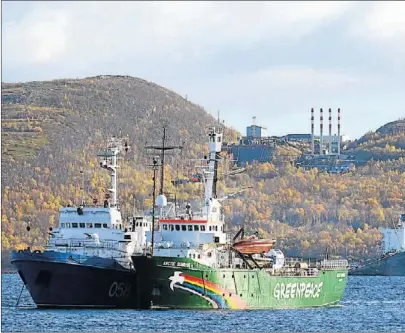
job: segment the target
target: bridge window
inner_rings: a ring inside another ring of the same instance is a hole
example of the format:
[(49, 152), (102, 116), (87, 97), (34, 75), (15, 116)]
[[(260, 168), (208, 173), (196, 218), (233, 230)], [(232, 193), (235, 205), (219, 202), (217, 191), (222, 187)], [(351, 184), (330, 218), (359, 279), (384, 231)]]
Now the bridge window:
[(193, 226), (192, 225), (188, 225), (188, 231), (192, 231), (193, 230)]
[(199, 231), (199, 225), (194, 225), (194, 231)]
[(205, 231), (205, 226), (203, 225), (201, 225), (200, 229), (201, 231)]
[(215, 231), (218, 231), (218, 226), (215, 226)]
[(61, 223), (61, 227), (64, 228), (65, 228), (65, 223)]
[(72, 223), (72, 228), (78, 228), (78, 223)]
[(101, 223), (95, 223), (94, 227), (97, 228), (101, 228)]
[(108, 226), (105, 222), (103, 225), (103, 228), (108, 228)]
[(70, 228), (71, 226), (71, 224), (70, 223), (66, 223), (66, 228)]
[(86, 223), (86, 227), (88, 228), (92, 228), (92, 226), (93, 228), (92, 223)]
[(217, 140), (219, 142), (221, 142), (221, 137), (218, 137)]
[(210, 225), (209, 227), (209, 231), (211, 231), (212, 227)]
[(182, 225), (181, 228), (182, 226), (182, 231), (186, 231), (187, 229), (186, 225)]
[(168, 228), (167, 229), (167, 224), (163, 224), (163, 230), (167, 230)]
[(170, 232), (171, 231), (175, 230), (174, 229), (174, 226), (173, 225), (169, 225)]
[(180, 225), (175, 225), (175, 230), (178, 231), (180, 230)]
[(85, 228), (85, 223), (79, 223), (80, 228)]

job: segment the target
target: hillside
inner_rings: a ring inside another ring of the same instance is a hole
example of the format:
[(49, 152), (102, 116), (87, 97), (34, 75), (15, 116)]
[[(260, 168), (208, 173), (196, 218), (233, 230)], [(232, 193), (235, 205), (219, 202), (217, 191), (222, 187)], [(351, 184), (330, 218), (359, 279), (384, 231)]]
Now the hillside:
[(399, 120), (388, 123), (378, 129), (374, 132), (370, 132), (366, 134), (359, 139), (351, 142), (348, 148), (348, 153), (352, 154), (362, 160), (368, 160), (372, 159), (377, 160), (382, 160), (397, 159), (401, 157), (405, 157), (405, 119), (399, 119)]
[[(126, 135), (132, 150), (120, 160), (119, 192), (123, 216), (132, 214), (134, 207), (140, 212), (151, 208), (152, 173), (148, 166), (151, 156), (146, 155), (144, 147), (146, 142), (150, 144), (160, 143), (163, 125), (167, 128), (170, 143), (185, 146), (181, 156), (170, 156), (165, 171), (166, 194), (170, 197), (176, 191), (179, 202), (192, 201), (203, 192), (199, 184), (187, 184), (178, 190), (170, 183), (174, 178), (191, 175), (194, 170), (189, 159), (200, 158), (206, 148), (206, 129), (217, 122), (203, 108), (160, 86), (137, 78), (114, 76), (102, 76), (79, 80), (61, 80), (12, 84), (2, 83), (2, 259), (6, 261), (9, 248), (22, 247), (30, 245), (44, 246), (48, 227), (56, 225), (58, 208), (63, 205), (79, 203), (82, 199), (82, 177), (79, 170), (84, 170), (85, 203), (90, 203), (94, 197), (101, 202), (109, 185), (109, 177), (98, 165), (96, 153), (104, 147), (107, 138), (112, 135)], [(377, 227), (391, 225), (405, 208), (405, 158), (401, 157), (387, 161), (372, 161), (357, 169), (355, 173), (343, 175), (320, 173), (315, 169), (307, 172), (292, 165), (291, 160), (300, 153), (295, 147), (278, 146), (273, 163), (250, 165), (245, 173), (225, 179), (218, 184), (220, 195), (245, 187), (252, 188), (236, 198), (223, 202), (228, 230), (236, 232), (241, 225), (258, 230), (264, 236), (276, 237), (285, 251), (295, 255), (319, 255), (329, 248), (342, 255), (361, 256), (375, 254), (381, 236)], [(403, 131), (388, 129), (398, 127), (398, 121), (395, 126), (383, 127), (375, 134), (379, 139), (368, 138), (353, 144), (352, 149), (374, 150), (373, 141), (386, 140), (386, 144), (401, 148)], [(236, 141), (237, 134), (233, 129), (225, 128), (225, 141)], [(226, 169), (232, 168), (232, 163), (227, 158), (223, 164)], [(25, 229), (29, 221), (32, 227), (29, 237)]]
[[(114, 76), (99, 76), (80, 80), (59, 80), (44, 82), (32, 82), (20, 84), (2, 84), (2, 163), (3, 167), (2, 180), (7, 186), (14, 186), (32, 176), (32, 169), (38, 167), (52, 170), (50, 177), (57, 183), (66, 183), (69, 163), (73, 163), (77, 169), (86, 167), (86, 156), (93, 156), (111, 135), (128, 137), (129, 144), (133, 147), (130, 159), (144, 157), (144, 147), (147, 142), (150, 144), (159, 142), (162, 135), (162, 127), (166, 125), (171, 144), (184, 145), (184, 149), (196, 158), (200, 142), (204, 141), (207, 127), (215, 124), (215, 119), (201, 107), (189, 102), (173, 92), (157, 85), (137, 78)], [(11, 164), (16, 172), (8, 172), (6, 167)], [(233, 136), (233, 131), (226, 132)], [(138, 162), (146, 163), (144, 159)]]

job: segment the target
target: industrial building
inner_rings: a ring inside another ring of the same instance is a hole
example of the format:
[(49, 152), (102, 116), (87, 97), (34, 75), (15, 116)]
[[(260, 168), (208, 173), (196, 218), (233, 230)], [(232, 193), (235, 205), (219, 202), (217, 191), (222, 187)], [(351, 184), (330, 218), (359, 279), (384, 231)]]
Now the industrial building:
[(314, 110), (312, 107), (311, 112), (311, 132), (310, 137), (311, 146), (309, 151), (298, 158), (296, 162), (296, 165), (305, 169), (317, 168), (318, 169), (330, 173), (344, 173), (355, 170), (355, 166), (360, 163), (353, 157), (341, 153), (343, 143), (348, 140), (347, 136), (341, 135), (341, 112), (340, 107), (337, 111), (337, 134), (332, 135), (332, 109), (329, 107), (329, 122), (328, 135), (324, 135), (323, 128), (323, 108), (320, 109), (320, 131), (319, 136), (315, 136), (315, 121)]
[(273, 156), (275, 145), (275, 140), (268, 137), (267, 128), (255, 124), (256, 117), (253, 117), (253, 122), (251, 126), (247, 126), (246, 131), (246, 136), (240, 137), (237, 144), (224, 144), (222, 150), (233, 155), (233, 158), (238, 166), (242, 167), (255, 161), (261, 163), (270, 162)]
[(339, 108), (337, 111), (337, 134), (332, 134), (332, 110), (329, 108), (329, 133), (325, 135), (323, 129), (323, 109), (320, 109), (320, 130), (319, 135), (315, 135), (315, 111), (311, 108), (311, 133), (296, 134), (289, 134), (279, 137), (274, 136), (269, 137), (266, 127), (256, 125), (256, 117), (253, 117), (252, 125), (246, 127), (246, 136), (239, 137), (237, 143), (231, 144), (224, 144), (222, 149), (228, 153), (233, 155), (233, 158), (239, 167), (243, 167), (254, 162), (264, 163), (272, 161), (276, 145), (288, 144), (297, 148), (303, 152), (301, 156), (295, 161), (295, 165), (306, 169), (317, 168), (326, 172), (333, 173), (342, 173), (354, 170), (357, 161), (352, 157), (341, 153), (341, 150), (348, 138), (340, 133), (341, 127), (341, 112)]

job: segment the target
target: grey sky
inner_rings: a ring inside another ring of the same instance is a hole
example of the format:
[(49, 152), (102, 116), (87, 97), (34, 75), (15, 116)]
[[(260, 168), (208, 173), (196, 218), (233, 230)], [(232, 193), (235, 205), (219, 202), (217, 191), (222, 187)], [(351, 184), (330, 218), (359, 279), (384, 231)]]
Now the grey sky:
[(405, 116), (405, 2), (202, 2), (3, 2), (2, 63), (2, 82), (8, 82), (55, 79), (64, 77), (77, 78), (102, 74), (119, 74), (140, 77), (169, 88), (203, 106), (216, 116), (218, 109), (225, 122), (244, 133), (253, 116), (257, 116), (257, 123), (267, 127), (270, 135), (310, 132), (310, 108), (333, 108), (335, 125), (336, 109), (342, 108), (342, 132), (352, 137), (357, 137), (385, 123)]

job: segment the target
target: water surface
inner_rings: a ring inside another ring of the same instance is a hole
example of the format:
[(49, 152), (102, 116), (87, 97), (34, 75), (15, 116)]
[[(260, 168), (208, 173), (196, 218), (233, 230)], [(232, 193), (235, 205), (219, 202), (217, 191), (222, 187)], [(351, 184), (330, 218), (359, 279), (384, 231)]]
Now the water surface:
[(144, 310), (140, 311), (136, 310), (73, 309), (63, 310), (37, 309), (33, 306), (25, 290), (23, 294), (22, 303), (31, 307), (15, 307), (22, 285), (20, 278), (15, 274), (2, 274), (2, 310), (1, 327), (2, 331), (26, 332), (51, 331), (55, 332), (84, 331), (99, 332), (110, 331), (179, 332), (258, 332), (281, 331), (287, 332), (296, 331), (306, 332), (349, 331), (363, 331), (394, 332), (405, 331), (405, 277), (374, 277), (350, 276), (343, 298), (339, 306), (323, 308), (284, 310), (244, 310), (236, 311), (222, 310), (202, 311), (180, 310)]

